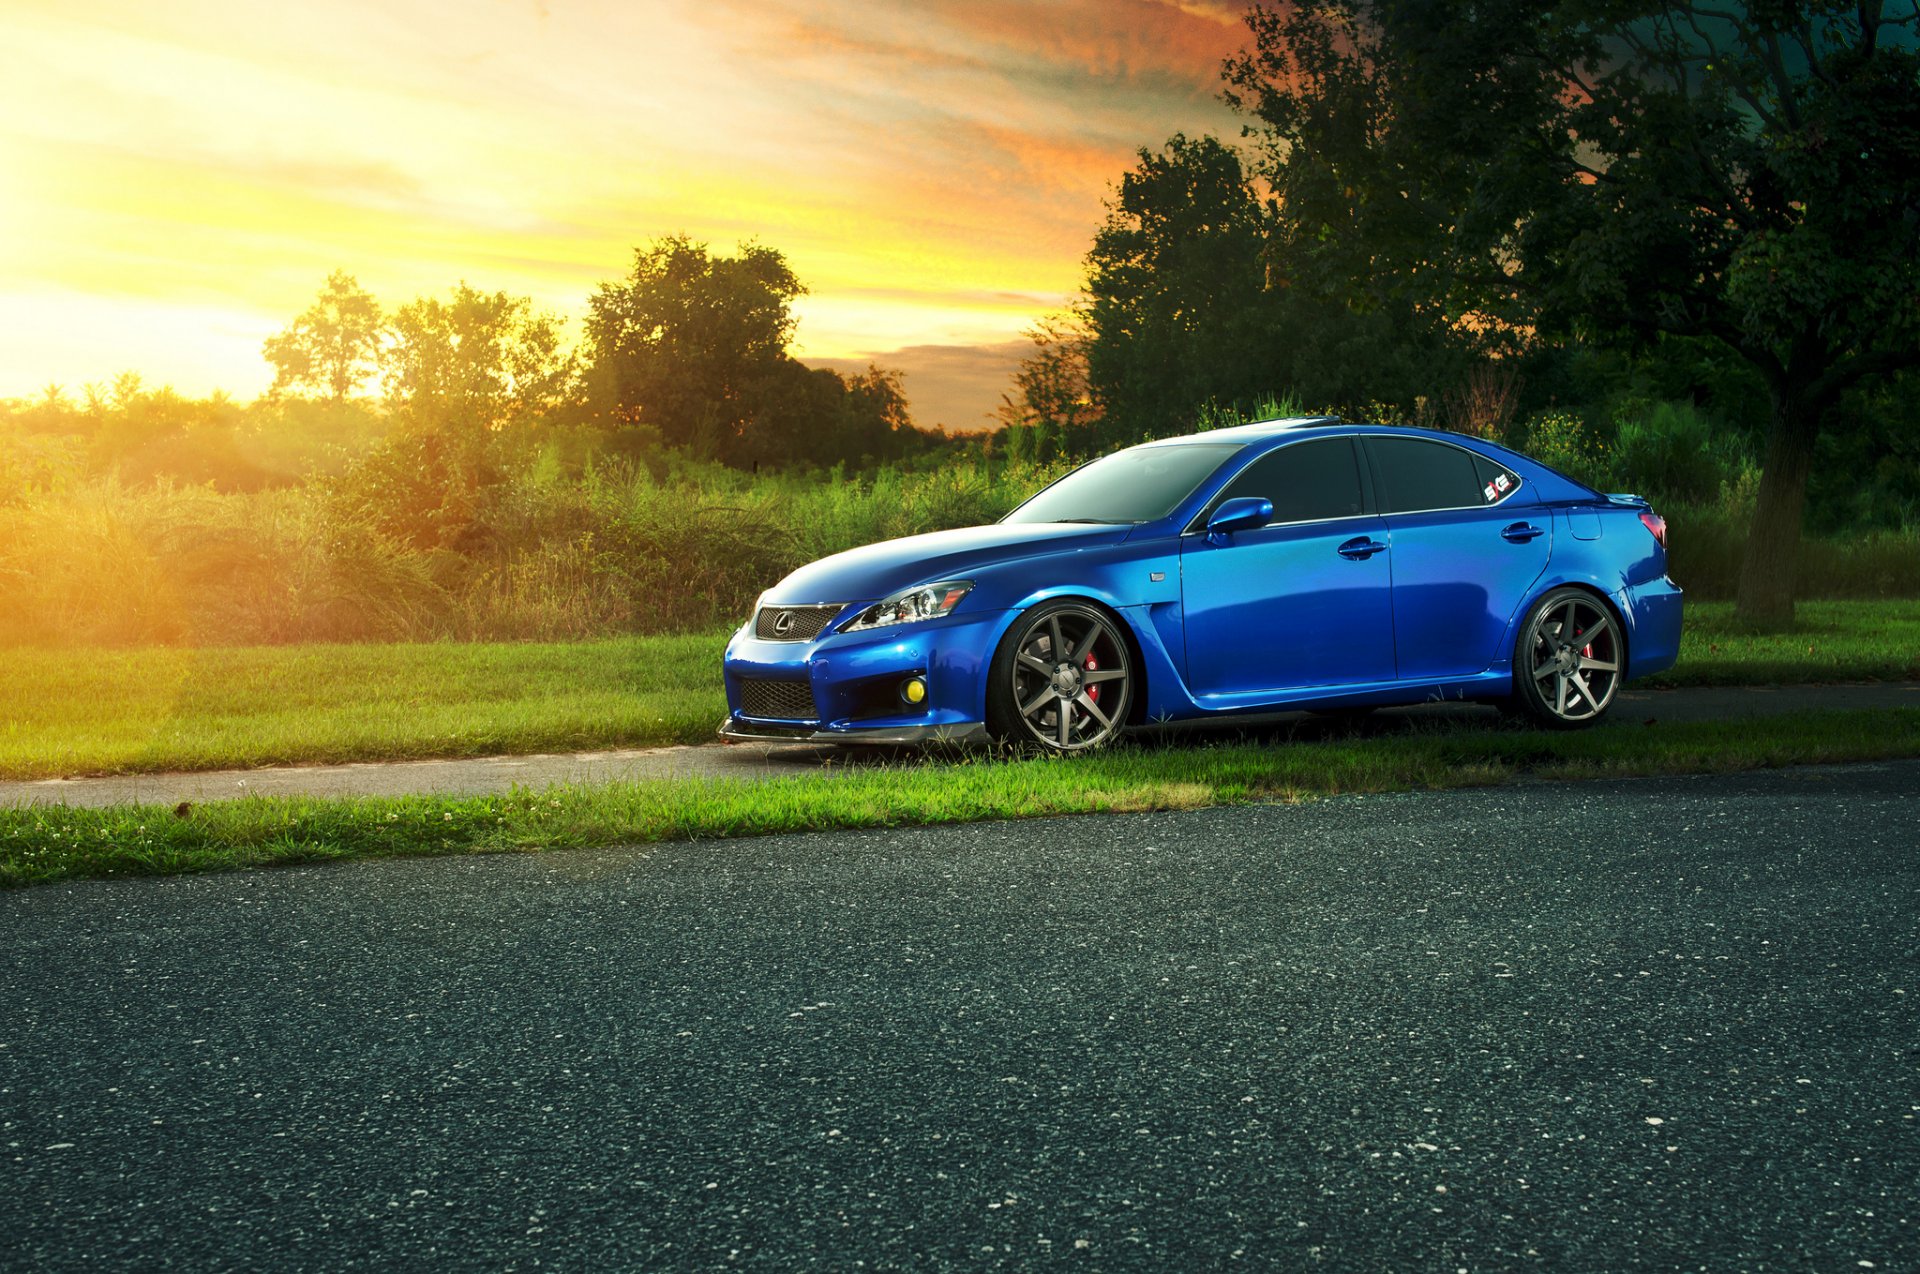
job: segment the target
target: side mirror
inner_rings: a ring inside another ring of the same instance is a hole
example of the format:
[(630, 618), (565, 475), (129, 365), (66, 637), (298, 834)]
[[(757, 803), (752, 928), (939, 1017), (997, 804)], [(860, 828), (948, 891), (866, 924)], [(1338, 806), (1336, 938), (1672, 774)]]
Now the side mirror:
[(1224, 501), (1210, 516), (1206, 529), (1208, 542), (1217, 545), (1224, 545), (1230, 532), (1259, 528), (1272, 520), (1274, 510), (1271, 500), (1257, 497), (1240, 497)]

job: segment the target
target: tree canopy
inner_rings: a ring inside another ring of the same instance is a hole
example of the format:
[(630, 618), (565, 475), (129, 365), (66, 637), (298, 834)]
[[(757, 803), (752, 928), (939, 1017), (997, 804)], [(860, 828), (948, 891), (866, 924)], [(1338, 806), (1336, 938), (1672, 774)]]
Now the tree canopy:
[(1252, 116), (1290, 262), (1377, 298), (1396, 296), (1482, 345), (1518, 348), (1547, 338), (1642, 346), (1661, 335), (1709, 340), (1732, 352), (1765, 380), (1772, 407), (1759, 497), (1739, 590), (1742, 614), (1766, 621), (1791, 616), (1794, 561), (1813, 446), (1843, 393), (1865, 379), (1920, 363), (1920, 9), (1865, 3), (1540, 2), (1501, 0), (1465, 6), (1434, 0), (1302, 0), (1248, 15), (1254, 45), (1228, 66), (1229, 100)]
[(564, 399), (572, 369), (570, 358), (562, 348), (559, 319), (534, 311), (528, 298), (478, 292), (462, 282), (445, 301), (424, 296), (399, 308), (391, 318), (392, 341), (384, 356), (389, 399), (417, 425), (432, 428), (464, 428), (482, 431), (549, 414)]
[(666, 237), (636, 251), (631, 272), (625, 281), (601, 284), (592, 297), (586, 327), (589, 355), (589, 388), (597, 406), (626, 422), (654, 426), (667, 443), (712, 455), (739, 436), (758, 405), (755, 392), (778, 373), (795, 325), (790, 303), (805, 291), (777, 250), (754, 244), (744, 245), (735, 257), (718, 257), (683, 235)]
[(271, 393), (294, 389), (311, 389), (325, 392), (336, 404), (345, 401), (376, 371), (383, 329), (380, 306), (346, 271), (333, 271), (316, 301), (284, 330), (267, 339), (263, 348), (264, 358), (276, 368)]
[(587, 324), (588, 396), (597, 411), (619, 423), (653, 429), (666, 444), (742, 467), (896, 457), (934, 441), (934, 434), (912, 428), (897, 374), (876, 368), (848, 380), (830, 369), (807, 368), (787, 352), (795, 324), (790, 304), (805, 291), (778, 250), (748, 243), (732, 257), (720, 256), (683, 235), (666, 237), (636, 251), (632, 271), (624, 281), (602, 284), (591, 299)]

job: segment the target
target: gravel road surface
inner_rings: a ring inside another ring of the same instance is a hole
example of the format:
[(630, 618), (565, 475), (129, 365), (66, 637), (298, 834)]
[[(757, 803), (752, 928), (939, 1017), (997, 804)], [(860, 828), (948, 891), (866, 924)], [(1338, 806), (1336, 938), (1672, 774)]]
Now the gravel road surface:
[[(562, 784), (669, 778), (730, 778), (751, 780), (835, 771), (879, 761), (898, 763), (902, 751), (784, 745), (706, 745), (575, 753), (401, 762), (269, 767), (256, 769), (0, 782), (0, 805), (61, 804), (80, 806), (215, 800), (250, 795), (374, 796), (420, 794), (468, 795)], [(1920, 707), (1920, 681), (1847, 685), (1626, 691), (1612, 711), (1623, 719), (1677, 722), (1769, 715), (1823, 708)], [(1484, 719), (1495, 715), (1490, 707), (1455, 704), (1384, 710), (1358, 725), (1362, 731), (1384, 733), (1417, 728), (1436, 719)], [(1274, 733), (1310, 736), (1352, 728), (1293, 713), (1259, 729)]]
[(1021, 1268), (1073, 1261), (1089, 1269), (1571, 1270), (1914, 1270), (1920, 1234), (1920, 762), (1705, 777), (1343, 798), (1318, 803), (448, 860), (396, 860), (194, 877), (64, 884), (0, 894), (0, 1270)]

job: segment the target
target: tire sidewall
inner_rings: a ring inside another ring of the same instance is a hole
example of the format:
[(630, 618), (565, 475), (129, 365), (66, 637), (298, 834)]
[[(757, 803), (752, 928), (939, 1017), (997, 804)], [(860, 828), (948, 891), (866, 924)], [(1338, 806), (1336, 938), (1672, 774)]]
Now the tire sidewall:
[[(1003, 635), (990, 662), (985, 707), (985, 722), (990, 735), (1001, 745), (1016, 748), (1031, 748), (1054, 754), (1096, 751), (1109, 745), (1123, 730), (1133, 704), (1133, 690), (1138, 671), (1121, 622), (1104, 608), (1092, 602), (1073, 598), (1059, 598), (1036, 604), (1021, 613)], [(1110, 637), (1127, 661), (1127, 675), (1114, 718), (1121, 724), (1096, 744), (1067, 750), (1039, 739), (1021, 719), (1013, 688), (1013, 668), (1018, 649), (1033, 627), (1053, 614), (1071, 612), (1093, 616), (1109, 630)]]
[(1541, 695), (1537, 681), (1531, 675), (1532, 636), (1537, 625), (1545, 614), (1569, 600), (1579, 600), (1600, 610), (1614, 626), (1622, 675), (1625, 670), (1625, 633), (1618, 616), (1607, 603), (1586, 589), (1570, 586), (1559, 586), (1549, 591), (1528, 608), (1515, 640), (1512, 665), (1513, 691), (1511, 702), (1526, 718), (1549, 728), (1570, 730), (1592, 726), (1604, 720), (1618, 697), (1620, 681), (1617, 680), (1605, 707), (1591, 716), (1570, 720), (1558, 715)]

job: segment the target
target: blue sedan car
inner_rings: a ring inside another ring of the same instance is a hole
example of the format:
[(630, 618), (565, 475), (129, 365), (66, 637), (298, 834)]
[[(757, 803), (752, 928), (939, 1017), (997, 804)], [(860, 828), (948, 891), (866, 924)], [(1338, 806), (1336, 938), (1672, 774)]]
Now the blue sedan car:
[(1552, 727), (1577, 727), (1601, 720), (1624, 681), (1672, 666), (1680, 643), (1683, 592), (1666, 575), (1665, 524), (1640, 497), (1601, 494), (1517, 453), (1480, 439), (1429, 430), (1345, 423), (1325, 417), (1266, 422), (1139, 445), (1095, 460), (1046, 487), (997, 524), (919, 535), (838, 553), (797, 570), (768, 590), (725, 651), (726, 739), (904, 743), (984, 738), (1066, 752), (1099, 747), (1133, 726), (1292, 710), (1346, 710), (1447, 699), (1509, 703)]

